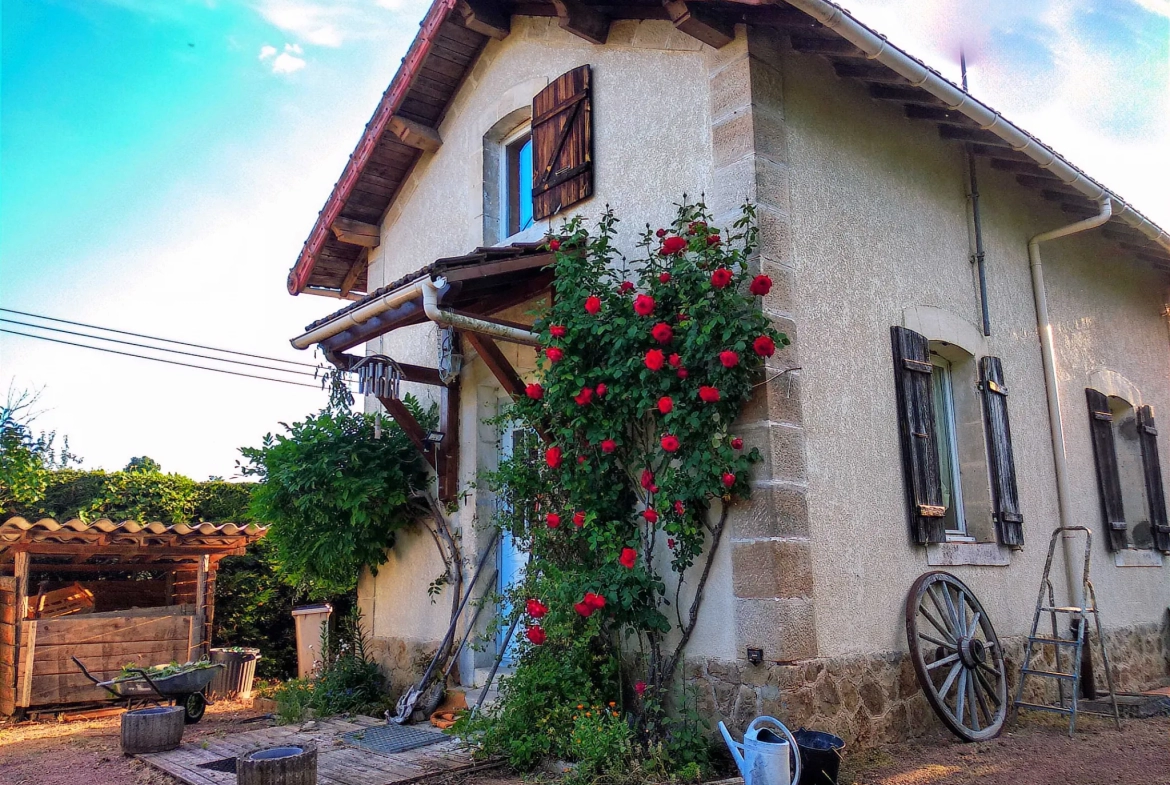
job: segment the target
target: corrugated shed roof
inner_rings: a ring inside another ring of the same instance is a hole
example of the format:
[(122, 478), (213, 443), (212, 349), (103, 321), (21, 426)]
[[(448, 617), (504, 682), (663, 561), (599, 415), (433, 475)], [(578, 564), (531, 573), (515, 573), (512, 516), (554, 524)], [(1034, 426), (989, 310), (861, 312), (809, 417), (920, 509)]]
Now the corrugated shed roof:
[(141, 543), (146, 547), (168, 541), (175, 545), (204, 545), (227, 544), (230, 539), (243, 545), (261, 538), (267, 531), (267, 527), (254, 524), (239, 524), (232, 522), (213, 523), (209, 522), (185, 523), (142, 522), (129, 520), (117, 522), (104, 518), (88, 522), (75, 518), (62, 522), (49, 518), (31, 521), (17, 515), (0, 524), (0, 550), (13, 544), (30, 542), (83, 543), (132, 544)]

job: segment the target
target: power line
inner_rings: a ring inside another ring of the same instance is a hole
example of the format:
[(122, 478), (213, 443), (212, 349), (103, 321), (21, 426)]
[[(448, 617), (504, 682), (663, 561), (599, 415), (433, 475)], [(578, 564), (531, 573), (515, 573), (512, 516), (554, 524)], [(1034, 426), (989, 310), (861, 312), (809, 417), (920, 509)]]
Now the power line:
[(156, 341), (171, 343), (189, 347), (271, 361), (313, 368), (317, 368), (318, 366), (308, 363), (264, 356), (233, 350), (223, 349), (176, 340), (99, 326), (0, 307), (0, 311), (38, 319), (56, 322), (108, 332)]
[(24, 333), (0, 327), (0, 333), (4, 333), (47, 341), (81, 348), (85, 348), (128, 357), (151, 360), (158, 362), (242, 377), (281, 383), (321, 390), (320, 386), (291, 380), (281, 379), (251, 374), (225, 369), (211, 367), (120, 351), (108, 348), (88, 345), (49, 337)]
[(87, 338), (156, 351), (173, 353), (186, 356), (218, 362), (236, 364), (276, 372), (308, 376), (316, 378), (318, 374), (299, 370), (280, 368), (245, 361), (222, 358), (165, 347), (156, 346), (97, 335), (51, 327), (0, 317), (0, 323), (7, 323), (40, 330)]

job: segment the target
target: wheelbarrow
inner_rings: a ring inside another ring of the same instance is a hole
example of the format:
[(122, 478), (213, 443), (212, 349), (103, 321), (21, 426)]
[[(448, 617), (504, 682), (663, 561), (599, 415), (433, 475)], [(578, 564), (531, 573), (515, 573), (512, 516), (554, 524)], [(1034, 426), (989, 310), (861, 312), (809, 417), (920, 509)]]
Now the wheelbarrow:
[(143, 669), (128, 669), (131, 675), (103, 681), (93, 676), (76, 656), (70, 657), (87, 678), (119, 700), (126, 700), (128, 707), (137, 701), (151, 702), (170, 701), (184, 709), (184, 719), (187, 724), (197, 723), (203, 716), (209, 701), (205, 695), (207, 687), (223, 664), (218, 663), (182, 671), (169, 675), (152, 677)]

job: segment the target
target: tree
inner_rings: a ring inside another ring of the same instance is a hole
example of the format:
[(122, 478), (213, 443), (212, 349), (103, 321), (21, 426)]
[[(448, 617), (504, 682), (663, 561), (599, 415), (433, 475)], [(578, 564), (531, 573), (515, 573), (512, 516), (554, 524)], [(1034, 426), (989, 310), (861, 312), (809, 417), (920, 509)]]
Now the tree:
[(80, 463), (80, 459), (69, 451), (68, 438), (64, 439), (60, 452), (55, 446), (56, 432), (33, 433), (32, 423), (40, 413), (35, 408), (40, 396), (40, 391), (20, 390), (10, 386), (5, 403), (0, 409), (0, 512), (10, 513), (20, 506), (34, 504), (42, 498), (52, 471)]
[(138, 457), (133, 457), (123, 469), (124, 472), (161, 472), (161, 465), (156, 461), (148, 456), (142, 456)]

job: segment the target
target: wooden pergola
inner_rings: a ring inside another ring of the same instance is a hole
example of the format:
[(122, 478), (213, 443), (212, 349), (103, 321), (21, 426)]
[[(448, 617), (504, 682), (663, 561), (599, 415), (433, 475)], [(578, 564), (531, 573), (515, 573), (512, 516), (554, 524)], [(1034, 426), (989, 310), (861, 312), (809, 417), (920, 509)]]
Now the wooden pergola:
[[(197, 659), (208, 651), (214, 608), (214, 579), (221, 558), (240, 554), (267, 531), (264, 527), (231, 523), (166, 524), (161, 522), (56, 520), (11, 518), (0, 524), (0, 715), (37, 707), (93, 702), (109, 698), (82, 676), (69, 657), (76, 655), (97, 675), (108, 679), (130, 661), (145, 665)], [(63, 586), (75, 588), (89, 604), (50, 610), (36, 601)]]

